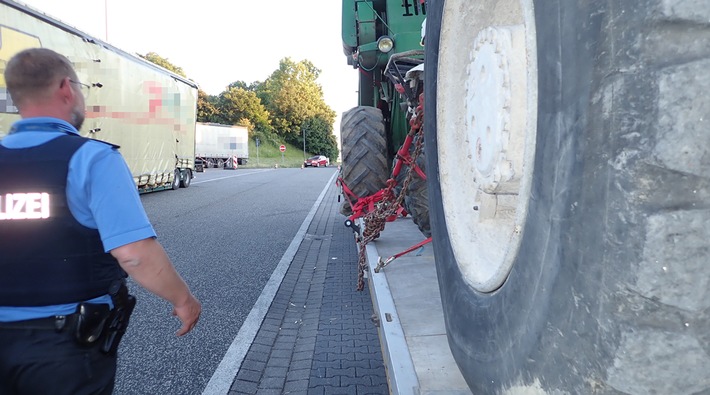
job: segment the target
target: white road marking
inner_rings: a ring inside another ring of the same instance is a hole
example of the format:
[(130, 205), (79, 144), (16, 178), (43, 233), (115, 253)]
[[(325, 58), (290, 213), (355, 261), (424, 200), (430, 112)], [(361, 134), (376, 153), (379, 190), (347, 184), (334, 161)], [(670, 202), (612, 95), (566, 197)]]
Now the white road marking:
[(256, 174), (276, 170), (274, 169), (266, 169), (264, 170), (260, 170), (254, 171), (247, 173), (241, 173), (228, 176), (211, 179), (200, 181), (194, 181), (193, 180), (192, 185), (210, 182), (220, 180), (238, 177), (252, 175)]

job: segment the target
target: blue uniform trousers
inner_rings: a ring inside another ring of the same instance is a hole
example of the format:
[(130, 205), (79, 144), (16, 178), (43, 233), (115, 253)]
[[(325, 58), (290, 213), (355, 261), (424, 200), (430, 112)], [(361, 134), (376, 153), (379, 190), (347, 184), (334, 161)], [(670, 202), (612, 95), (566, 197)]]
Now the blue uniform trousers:
[(116, 356), (110, 356), (101, 352), (97, 346), (89, 348), (77, 345), (69, 328), (72, 316), (68, 316), (67, 325), (60, 331), (56, 330), (55, 317), (11, 323), (0, 323), (0, 395), (31, 395), (54, 394), (58, 395), (99, 394), (111, 394), (114, 386), (116, 370)]

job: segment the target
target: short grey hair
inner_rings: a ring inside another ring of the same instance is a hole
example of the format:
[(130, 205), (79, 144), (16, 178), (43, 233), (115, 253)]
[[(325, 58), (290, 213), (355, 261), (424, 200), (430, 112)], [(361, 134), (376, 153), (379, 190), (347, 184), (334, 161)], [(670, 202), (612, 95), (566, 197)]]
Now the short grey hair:
[(22, 51), (13, 56), (8, 62), (4, 72), (7, 89), (11, 96), (14, 103), (19, 109), (27, 99), (39, 99), (47, 95), (52, 85), (67, 77), (73, 80), (78, 80), (71, 62), (64, 56), (47, 48), (30, 48)]

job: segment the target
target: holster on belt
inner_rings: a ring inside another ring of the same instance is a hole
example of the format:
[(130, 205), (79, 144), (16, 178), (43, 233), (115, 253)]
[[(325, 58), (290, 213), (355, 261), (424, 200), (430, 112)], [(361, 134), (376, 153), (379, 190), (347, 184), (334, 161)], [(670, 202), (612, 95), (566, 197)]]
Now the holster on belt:
[(103, 328), (104, 334), (103, 339), (100, 345), (102, 352), (111, 355), (115, 355), (121, 339), (125, 333), (129, 323), (129, 319), (134, 309), (136, 302), (136, 298), (129, 294), (125, 279), (114, 281), (111, 286), (109, 292), (113, 302), (114, 308), (108, 316)]
[[(106, 323), (111, 313), (109, 305), (104, 303), (100, 304), (83, 302), (78, 305), (76, 313), (72, 318), (73, 323), (70, 326), (74, 336), (75, 341), (82, 346), (94, 346), (105, 331)], [(57, 329), (61, 330), (57, 324)]]

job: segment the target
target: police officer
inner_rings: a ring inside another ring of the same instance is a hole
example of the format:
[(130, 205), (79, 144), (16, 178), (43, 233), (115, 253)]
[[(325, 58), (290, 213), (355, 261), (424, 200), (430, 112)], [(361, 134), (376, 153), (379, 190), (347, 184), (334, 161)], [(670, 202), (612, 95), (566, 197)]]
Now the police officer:
[(89, 88), (77, 76), (67, 58), (51, 50), (34, 48), (20, 52), (8, 62), (5, 71), (6, 86), (22, 118), (0, 143), (0, 340), (0, 394), (109, 394), (113, 391), (116, 368), (116, 357), (99, 346), (95, 336), (105, 332), (100, 324), (108, 311), (116, 304), (109, 291), (127, 274), (146, 289), (171, 303), (182, 324), (176, 335), (181, 336), (193, 329), (201, 313), (201, 306), (172, 264), (159, 242), (143, 208), (129, 169), (115, 146), (79, 136), (78, 132), (84, 119), (85, 105), (82, 89)]

